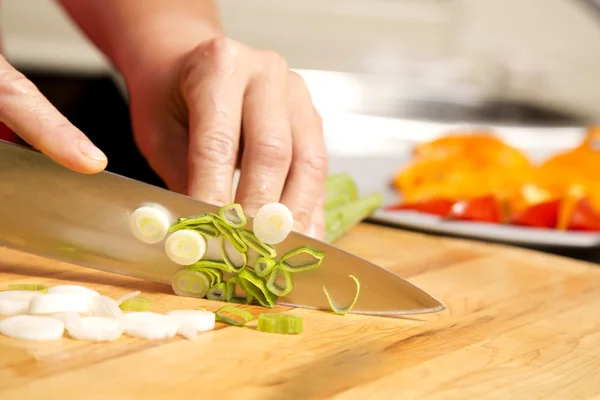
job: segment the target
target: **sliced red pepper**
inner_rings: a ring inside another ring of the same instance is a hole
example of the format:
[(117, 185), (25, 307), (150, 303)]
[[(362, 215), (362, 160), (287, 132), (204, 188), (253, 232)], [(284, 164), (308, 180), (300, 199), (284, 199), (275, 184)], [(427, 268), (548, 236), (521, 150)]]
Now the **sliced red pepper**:
[(579, 200), (574, 208), (567, 225), (567, 230), (578, 231), (600, 231), (600, 216), (591, 206), (587, 199), (583, 198)]
[(485, 196), (478, 198), (457, 202), (452, 208), (449, 217), (454, 219), (493, 223), (502, 223), (502, 211), (500, 202), (494, 196)]
[(436, 199), (430, 201), (411, 203), (401, 203), (387, 207), (386, 210), (389, 211), (399, 211), (403, 210), (408, 211), (415, 211), (439, 216), (444, 217), (448, 216), (451, 210), (454, 203), (453, 201), (441, 199)]
[(561, 204), (561, 200), (554, 200), (533, 205), (518, 213), (511, 217), (511, 221), (513, 224), (518, 225), (543, 228), (554, 228), (557, 226)]

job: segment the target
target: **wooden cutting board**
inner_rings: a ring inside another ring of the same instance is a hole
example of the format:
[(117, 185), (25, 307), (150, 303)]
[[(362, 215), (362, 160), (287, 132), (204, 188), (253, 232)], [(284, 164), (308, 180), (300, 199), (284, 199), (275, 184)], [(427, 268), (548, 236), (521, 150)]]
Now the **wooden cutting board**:
[[(441, 300), (448, 308), (443, 312), (397, 319), (347, 315), (343, 317), (323, 312), (295, 309), (291, 312), (304, 317), (305, 333), (295, 336), (260, 333), (251, 327), (239, 328), (218, 324), (217, 330), (200, 335), (196, 343), (177, 337), (166, 341), (154, 342), (124, 337), (111, 344), (91, 344), (66, 338), (50, 343), (23, 342), (0, 336), (0, 399), (180, 399), (227, 398), (248, 399), (359, 399), (376, 398), (427, 399), (452, 398), (579, 399), (600, 396), (600, 272), (595, 265), (525, 250), (426, 235), (362, 224), (340, 241), (339, 246), (397, 272)], [(137, 289), (153, 300), (153, 311), (163, 312), (178, 308), (205, 307), (212, 311), (223, 304), (174, 296), (168, 287), (64, 264), (6, 250), (0, 250), (0, 288), (10, 283), (82, 284), (115, 298)], [(248, 307), (256, 315), (261, 307)]]

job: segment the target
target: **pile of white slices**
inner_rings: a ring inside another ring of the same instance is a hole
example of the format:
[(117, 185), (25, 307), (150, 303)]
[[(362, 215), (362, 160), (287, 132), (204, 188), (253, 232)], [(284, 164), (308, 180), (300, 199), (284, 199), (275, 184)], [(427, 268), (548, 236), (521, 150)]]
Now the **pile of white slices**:
[(117, 301), (83, 286), (73, 285), (58, 285), (48, 289), (47, 293), (19, 290), (0, 291), (0, 315), (7, 316), (0, 321), (0, 334), (16, 339), (34, 341), (48, 341), (61, 339), (66, 331), (72, 339), (94, 342), (108, 342), (117, 340), (121, 335), (150, 340), (160, 340), (170, 338), (178, 334), (191, 340), (195, 339), (198, 333), (215, 329), (215, 314), (209, 311), (199, 310), (174, 310), (164, 314), (146, 311), (132, 312), (123, 312), (119, 304), (129, 298), (137, 296), (139, 292), (129, 293)]

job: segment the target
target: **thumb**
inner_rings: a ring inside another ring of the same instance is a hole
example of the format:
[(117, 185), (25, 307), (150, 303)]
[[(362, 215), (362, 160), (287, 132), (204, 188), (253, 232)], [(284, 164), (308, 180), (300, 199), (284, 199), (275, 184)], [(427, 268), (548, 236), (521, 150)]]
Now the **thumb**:
[(77, 172), (90, 174), (102, 171), (107, 166), (107, 158), (103, 152), (93, 145), (91, 141), (78, 129), (67, 120), (39, 91), (35, 85), (8, 63), (4, 57), (0, 56), (0, 120), (30, 145), (65, 167)]

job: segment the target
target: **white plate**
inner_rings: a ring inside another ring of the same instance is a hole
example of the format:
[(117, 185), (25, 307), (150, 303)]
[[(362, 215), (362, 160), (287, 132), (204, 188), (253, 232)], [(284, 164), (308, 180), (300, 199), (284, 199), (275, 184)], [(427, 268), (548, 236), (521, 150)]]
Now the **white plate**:
[[(445, 234), (505, 243), (535, 247), (576, 248), (600, 248), (600, 234), (580, 232), (568, 232), (545, 229), (502, 225), (474, 222), (461, 222), (444, 220), (436, 216), (406, 211), (387, 211), (379, 210), (372, 215), (369, 220), (402, 228), (406, 228), (434, 233)], [(368, 135), (370, 147), (364, 146), (364, 153), (355, 152), (351, 154), (334, 146), (329, 148), (330, 166), (330, 173), (347, 172), (355, 179), (361, 194), (377, 191), (384, 195), (384, 207), (399, 202), (402, 198), (390, 185), (395, 174), (402, 165), (410, 160), (410, 152), (414, 143), (405, 142), (398, 144), (385, 142), (383, 149), (375, 149), (380, 142), (375, 135)], [(533, 149), (525, 149), (532, 158), (541, 159), (553, 152), (544, 151), (543, 155)]]

